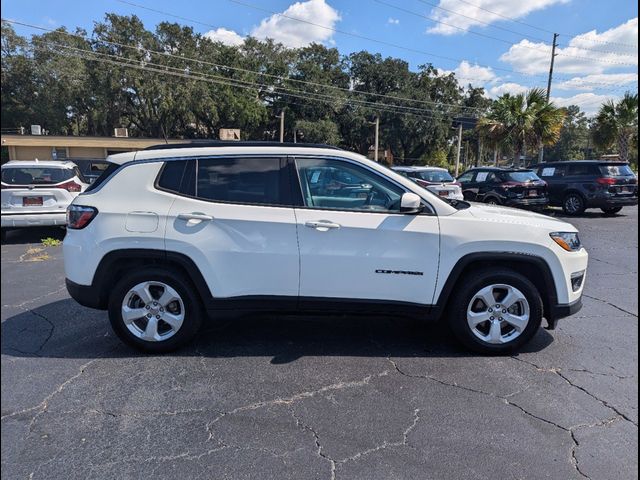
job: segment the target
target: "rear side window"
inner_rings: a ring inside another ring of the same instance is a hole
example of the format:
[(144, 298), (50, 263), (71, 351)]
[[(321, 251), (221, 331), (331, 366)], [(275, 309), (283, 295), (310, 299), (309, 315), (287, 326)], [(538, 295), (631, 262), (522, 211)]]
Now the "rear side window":
[(281, 178), (280, 158), (220, 158), (216, 159), (197, 159), (197, 178), (195, 192), (197, 198), (213, 201), (245, 204), (274, 205), (284, 204), (283, 197), (284, 190)]
[(82, 179), (82, 177), (76, 169), (49, 167), (6, 167), (2, 169), (2, 182), (9, 185), (51, 185), (63, 182), (72, 178), (77, 175)]
[(568, 175), (600, 175), (600, 171), (596, 165), (591, 164), (575, 163), (577, 164), (568, 165)]
[(184, 176), (185, 169), (187, 165), (187, 161), (172, 161), (164, 163), (164, 165), (157, 184), (159, 188), (176, 193), (180, 193), (182, 189), (180, 189)]
[(631, 169), (628, 165), (600, 165), (599, 168), (602, 175), (607, 176), (628, 176), (635, 175)]
[(90, 192), (94, 190), (106, 181), (111, 175), (113, 173), (119, 168), (119, 164), (109, 163), (106, 169), (104, 169), (100, 175), (93, 181), (85, 191), (85, 193)]

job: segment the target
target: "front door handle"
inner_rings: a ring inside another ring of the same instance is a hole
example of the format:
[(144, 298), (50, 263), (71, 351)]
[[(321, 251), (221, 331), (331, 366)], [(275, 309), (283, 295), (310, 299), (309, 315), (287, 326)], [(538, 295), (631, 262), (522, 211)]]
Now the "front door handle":
[(188, 220), (210, 221), (214, 219), (214, 217), (212, 216), (201, 213), (194, 212), (192, 213), (181, 213), (176, 216), (180, 219), (190, 221)]
[(330, 229), (336, 229), (341, 228), (339, 224), (324, 220), (318, 221), (309, 221), (305, 222), (305, 226), (310, 228), (314, 228), (320, 231), (326, 231)]

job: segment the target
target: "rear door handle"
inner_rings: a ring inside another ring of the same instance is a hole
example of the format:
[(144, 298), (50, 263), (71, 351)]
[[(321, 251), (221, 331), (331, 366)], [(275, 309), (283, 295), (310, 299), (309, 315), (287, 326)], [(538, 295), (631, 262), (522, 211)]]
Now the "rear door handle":
[(310, 228), (314, 228), (320, 231), (325, 231), (329, 229), (336, 229), (341, 228), (339, 224), (324, 220), (318, 221), (309, 221), (305, 222), (305, 226)]
[(212, 216), (201, 213), (197, 213), (196, 212), (192, 213), (184, 213), (178, 214), (177, 218), (184, 220), (191, 220), (210, 221), (214, 219), (214, 217)]

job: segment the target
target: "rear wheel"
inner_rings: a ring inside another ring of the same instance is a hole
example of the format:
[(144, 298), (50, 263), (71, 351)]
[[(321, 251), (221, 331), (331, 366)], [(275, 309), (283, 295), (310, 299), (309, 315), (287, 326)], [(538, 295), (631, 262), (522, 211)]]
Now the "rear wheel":
[(175, 272), (154, 268), (144, 268), (136, 272), (131, 272), (118, 282), (110, 295), (108, 309), (110, 322), (115, 333), (127, 344), (141, 350), (156, 353), (168, 352), (183, 346), (191, 340), (200, 328), (203, 316), (201, 303), (189, 281)]
[(489, 197), (485, 199), (485, 203), (486, 203), (490, 205), (499, 205), (501, 204), (499, 200), (495, 197)]
[(571, 215), (578, 215), (584, 212), (586, 207), (584, 198), (580, 194), (576, 193), (570, 193), (565, 196), (563, 203), (563, 210), (566, 214)]
[(458, 294), (451, 304), (449, 315), (450, 324), (454, 334), (466, 347), (477, 352), (488, 354), (500, 354), (513, 351), (529, 341), (539, 328), (542, 320), (543, 310), (542, 300), (535, 286), (525, 277), (513, 271), (503, 270), (477, 272), (464, 279), (458, 290)]
[(621, 211), (623, 207), (619, 206), (615, 207), (609, 207), (601, 208), (602, 211), (607, 215), (612, 215), (617, 213)]

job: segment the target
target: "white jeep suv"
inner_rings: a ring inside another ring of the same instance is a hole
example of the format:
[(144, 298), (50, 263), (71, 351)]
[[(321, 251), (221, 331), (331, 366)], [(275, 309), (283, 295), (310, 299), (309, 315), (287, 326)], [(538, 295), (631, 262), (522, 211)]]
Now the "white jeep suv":
[(82, 305), (107, 310), (115, 333), (127, 344), (151, 352), (166, 352), (183, 345), (195, 336), (204, 318), (222, 310), (249, 310), (360, 313), (446, 318), (456, 336), (469, 348), (484, 353), (500, 353), (520, 347), (536, 333), (544, 316), (552, 329), (558, 319), (579, 311), (588, 258), (573, 225), (538, 214), (501, 207), (478, 206), (454, 200), (446, 201), (415, 184), (411, 180), (357, 154), (330, 147), (255, 142), (164, 146), (108, 157), (112, 165), (68, 209), (68, 231), (63, 243), (68, 293)]

